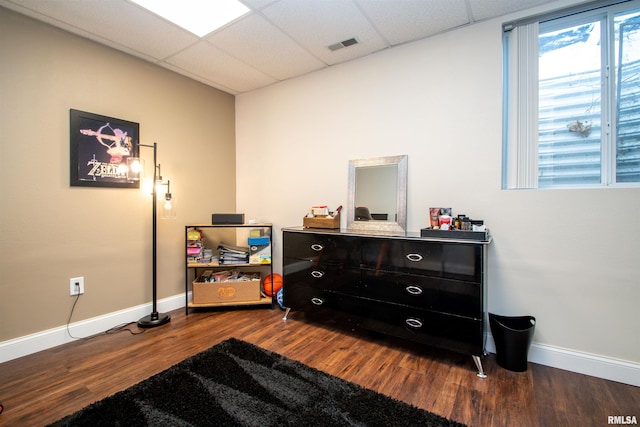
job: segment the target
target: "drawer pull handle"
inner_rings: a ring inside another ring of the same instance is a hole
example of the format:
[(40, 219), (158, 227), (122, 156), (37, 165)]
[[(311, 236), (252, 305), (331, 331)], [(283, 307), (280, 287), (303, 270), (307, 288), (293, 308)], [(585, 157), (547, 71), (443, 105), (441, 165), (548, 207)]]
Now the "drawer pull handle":
[(423, 327), (423, 323), (421, 320), (413, 318), (407, 318), (405, 321), (408, 326), (414, 328), (418, 329)]
[(323, 299), (315, 297), (314, 296), (311, 300), (312, 304), (316, 305), (318, 306), (323, 305), (324, 301)]
[(420, 288), (419, 286), (411, 285), (410, 285), (405, 288), (408, 293), (414, 295), (421, 295), (423, 292), (422, 288)]
[(323, 245), (319, 244), (312, 244), (311, 247), (311, 249), (317, 252), (322, 251), (324, 249)]
[(406, 257), (409, 261), (416, 262), (418, 262), (422, 260), (423, 258), (423, 256), (419, 254), (413, 253), (409, 254), (407, 254)]
[(323, 277), (325, 273), (322, 271), (313, 270), (311, 273), (311, 275), (315, 278), (319, 278)]

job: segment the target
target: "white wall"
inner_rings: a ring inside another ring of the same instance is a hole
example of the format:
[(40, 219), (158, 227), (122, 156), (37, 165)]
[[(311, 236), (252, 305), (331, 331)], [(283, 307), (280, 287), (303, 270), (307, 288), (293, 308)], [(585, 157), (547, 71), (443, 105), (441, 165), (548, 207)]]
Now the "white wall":
[[(507, 315), (535, 315), (538, 320), (534, 341), (540, 346), (558, 347), (607, 359), (629, 361), (635, 367), (640, 360), (640, 336), (636, 314), (640, 293), (640, 189), (501, 191), (501, 21), (494, 20), (395, 48), (358, 60), (236, 97), (237, 210), (252, 218), (273, 221), (275, 228), (302, 225), (302, 217), (312, 204), (327, 204), (333, 207), (346, 203), (348, 162), (352, 159), (405, 154), (409, 156), (408, 229), (414, 232), (427, 225), (429, 206), (453, 207), (454, 212), (485, 220), (494, 237), (489, 256), (489, 311)], [(275, 269), (281, 269), (281, 235), (275, 235)]]

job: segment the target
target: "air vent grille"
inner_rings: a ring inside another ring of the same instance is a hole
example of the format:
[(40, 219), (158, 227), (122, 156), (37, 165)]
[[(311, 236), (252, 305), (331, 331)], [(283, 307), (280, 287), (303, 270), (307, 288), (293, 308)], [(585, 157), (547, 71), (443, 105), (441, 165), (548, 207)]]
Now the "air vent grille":
[(356, 38), (352, 38), (345, 40), (328, 46), (328, 47), (331, 51), (334, 51), (357, 44), (358, 44), (358, 42)]

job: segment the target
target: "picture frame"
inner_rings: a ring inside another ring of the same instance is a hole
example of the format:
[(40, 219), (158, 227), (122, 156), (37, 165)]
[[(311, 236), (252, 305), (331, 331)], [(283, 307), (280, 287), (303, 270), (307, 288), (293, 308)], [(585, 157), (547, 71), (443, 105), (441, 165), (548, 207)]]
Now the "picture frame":
[(70, 186), (129, 188), (139, 188), (139, 181), (127, 179), (127, 157), (138, 157), (139, 147), (139, 123), (78, 110), (70, 109)]

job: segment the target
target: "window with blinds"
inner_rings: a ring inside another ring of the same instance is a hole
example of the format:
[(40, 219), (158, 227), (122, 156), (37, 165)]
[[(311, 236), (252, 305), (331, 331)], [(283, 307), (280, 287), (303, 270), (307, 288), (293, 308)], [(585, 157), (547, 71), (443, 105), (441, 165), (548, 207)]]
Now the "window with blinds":
[(637, 185), (640, 181), (640, 1), (599, 2), (561, 13), (504, 25), (505, 79), (505, 104), (503, 188), (546, 188)]

